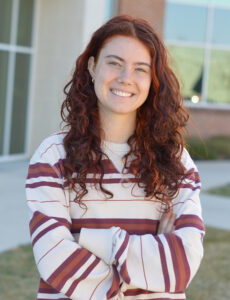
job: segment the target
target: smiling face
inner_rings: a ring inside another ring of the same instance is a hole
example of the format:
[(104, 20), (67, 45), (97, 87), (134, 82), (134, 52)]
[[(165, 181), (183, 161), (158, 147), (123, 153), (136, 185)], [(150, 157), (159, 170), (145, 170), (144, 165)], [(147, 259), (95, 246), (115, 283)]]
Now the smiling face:
[(131, 116), (136, 115), (136, 111), (145, 101), (149, 92), (151, 81), (151, 57), (148, 48), (140, 41), (132, 37), (122, 36), (118, 35), (111, 38), (104, 45), (100, 52), (96, 63), (94, 57), (90, 57), (88, 64), (88, 68), (91, 75), (94, 80), (94, 85), (95, 91), (98, 101), (99, 110), (101, 115), (106, 114), (120, 115), (124, 115)]

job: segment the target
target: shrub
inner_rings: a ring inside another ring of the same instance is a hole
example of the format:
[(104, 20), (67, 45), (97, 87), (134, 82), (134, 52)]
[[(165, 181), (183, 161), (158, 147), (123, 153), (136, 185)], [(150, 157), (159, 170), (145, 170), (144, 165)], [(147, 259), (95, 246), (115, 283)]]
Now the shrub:
[(202, 140), (201, 138), (195, 137), (190, 137), (186, 139), (187, 147), (193, 159), (198, 160), (204, 160), (225, 159), (230, 159), (230, 137), (228, 136), (214, 136), (216, 137), (211, 137), (207, 139)]

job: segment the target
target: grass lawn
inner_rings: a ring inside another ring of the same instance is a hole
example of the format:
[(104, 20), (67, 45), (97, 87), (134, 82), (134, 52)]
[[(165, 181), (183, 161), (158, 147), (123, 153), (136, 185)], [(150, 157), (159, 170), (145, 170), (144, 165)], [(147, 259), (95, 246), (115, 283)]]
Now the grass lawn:
[(207, 189), (207, 193), (218, 195), (224, 196), (226, 197), (230, 197), (230, 182), (229, 184), (215, 188), (208, 190)]
[[(187, 300), (226, 300), (230, 299), (230, 261), (229, 257), (230, 249), (230, 231), (219, 230), (208, 227), (204, 242), (205, 250), (205, 255), (199, 271), (187, 291)], [(27, 245), (0, 254), (0, 300), (29, 300), (36, 299), (36, 295), (39, 278), (34, 262), (31, 246)]]

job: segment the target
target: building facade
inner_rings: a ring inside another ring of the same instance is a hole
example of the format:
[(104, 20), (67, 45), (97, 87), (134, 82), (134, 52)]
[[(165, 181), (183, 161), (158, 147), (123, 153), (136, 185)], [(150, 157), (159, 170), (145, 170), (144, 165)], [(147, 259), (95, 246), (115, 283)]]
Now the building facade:
[(169, 50), (170, 63), (181, 82), (183, 95), (191, 116), (188, 128), (191, 134), (206, 137), (212, 135), (230, 135), (230, 69), (230, 39), (226, 28), (230, 28), (230, 0), (92, 0), (0, 0), (0, 161), (25, 158), (30, 156), (44, 137), (60, 129), (61, 122), (60, 113), (60, 107), (64, 98), (63, 89), (65, 85), (70, 79), (77, 58), (87, 43), (93, 31), (111, 17), (118, 14), (129, 14), (147, 19), (164, 39), (165, 43)]

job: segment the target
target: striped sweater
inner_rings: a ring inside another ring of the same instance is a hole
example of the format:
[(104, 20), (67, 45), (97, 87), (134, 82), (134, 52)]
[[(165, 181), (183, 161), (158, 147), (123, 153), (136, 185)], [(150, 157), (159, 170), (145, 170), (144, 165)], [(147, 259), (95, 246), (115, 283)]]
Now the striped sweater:
[(82, 200), (87, 206), (87, 210), (75, 203), (75, 192), (69, 190), (63, 175), (63, 163), (66, 154), (63, 145), (63, 138), (66, 134), (61, 132), (51, 136), (44, 140), (31, 159), (26, 184), (27, 201), (30, 213), (30, 231), (35, 259), (41, 278), (37, 298), (41, 300), (51, 299), (98, 300), (111, 299), (122, 300), (153, 299), (157, 300), (186, 299), (184, 291), (198, 270), (203, 253), (202, 243), (204, 232), (199, 195), (201, 185), (197, 169), (187, 151), (183, 151), (182, 160), (186, 169), (192, 171), (191, 175), (183, 180), (178, 196), (173, 200), (173, 209), (177, 216), (175, 223), (175, 229), (172, 233), (162, 234), (157, 234), (157, 229), (161, 215), (161, 204), (153, 199), (145, 199), (143, 189), (139, 188), (131, 171), (126, 174), (122, 173), (123, 163), (119, 157), (128, 152), (129, 148), (127, 144), (104, 143), (103, 150), (109, 156), (103, 158), (103, 164), (105, 171), (103, 186), (113, 193), (113, 197), (109, 199), (98, 189), (93, 188), (93, 174), (88, 173), (86, 181), (88, 192)]

